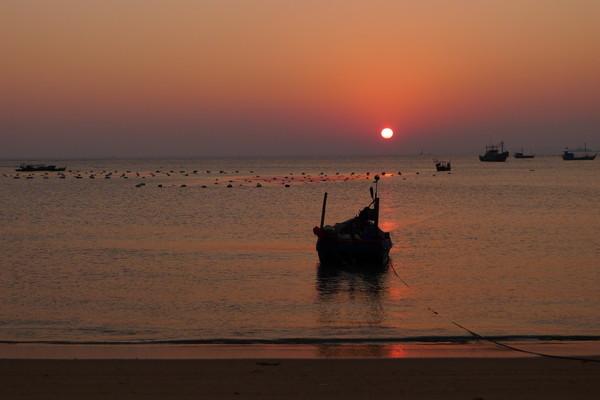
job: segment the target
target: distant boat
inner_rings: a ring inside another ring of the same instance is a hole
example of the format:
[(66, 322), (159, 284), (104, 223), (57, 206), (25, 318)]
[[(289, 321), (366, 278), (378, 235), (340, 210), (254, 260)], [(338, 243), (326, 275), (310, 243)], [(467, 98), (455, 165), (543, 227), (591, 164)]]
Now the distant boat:
[(523, 149), (521, 149), (521, 152), (517, 152), (514, 154), (514, 158), (521, 159), (530, 159), (535, 158), (535, 155), (533, 154), (528, 154), (523, 151)]
[(442, 161), (434, 160), (437, 172), (451, 171), (451, 162), (449, 161)]
[(41, 171), (58, 172), (65, 171), (66, 167), (56, 167), (55, 165), (39, 164), (22, 164), (15, 170), (18, 172), (37, 172)]
[(501, 147), (500, 151), (496, 145), (492, 145), (486, 146), (486, 153), (479, 156), (480, 161), (485, 162), (505, 162), (509, 155), (509, 151), (504, 151), (504, 142), (500, 142)]
[(318, 237), (316, 247), (321, 265), (344, 266), (355, 266), (367, 268), (373, 268), (386, 266), (389, 260), (389, 252), (392, 246), (392, 242), (389, 232), (382, 231), (379, 227), (379, 198), (377, 192), (377, 185), (380, 177), (375, 175), (375, 191), (370, 187), (372, 202), (361, 210), (357, 216), (346, 221), (332, 225), (324, 225), (327, 196), (327, 192), (324, 195), (320, 226), (313, 229), (314, 234)]
[(588, 152), (587, 145), (588, 144), (584, 144), (584, 148), (583, 151), (571, 151), (567, 148), (563, 151), (563, 155), (562, 156), (563, 160), (569, 161), (574, 160), (594, 160), (598, 154), (594, 152), (595, 153)]

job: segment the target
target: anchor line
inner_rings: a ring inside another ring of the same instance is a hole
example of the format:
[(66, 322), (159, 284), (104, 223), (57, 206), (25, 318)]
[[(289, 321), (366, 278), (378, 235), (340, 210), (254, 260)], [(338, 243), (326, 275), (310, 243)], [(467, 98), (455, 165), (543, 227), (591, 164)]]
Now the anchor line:
[[(434, 309), (428, 306), (428, 311), (429, 311), (437, 316), (441, 316), (449, 322), (459, 328), (463, 330), (475, 338), (475, 339), (489, 342), (497, 346), (505, 349), (537, 356), (547, 358), (587, 362), (596, 363), (600, 363), (600, 359), (556, 355), (538, 352), (524, 349), (509, 345), (490, 338), (488, 338), (472, 330), (467, 328), (461, 324), (444, 316)], [(408, 287), (410, 286), (397, 272), (392, 262), (389, 263), (395, 275), (402, 283)]]

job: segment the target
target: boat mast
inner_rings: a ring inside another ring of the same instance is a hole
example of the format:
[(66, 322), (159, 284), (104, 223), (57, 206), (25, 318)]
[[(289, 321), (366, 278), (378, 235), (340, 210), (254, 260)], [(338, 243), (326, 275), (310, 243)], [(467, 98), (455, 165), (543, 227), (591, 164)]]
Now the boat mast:
[(322, 207), (321, 219), (320, 224), (320, 228), (322, 229), (324, 225), (326, 208), (327, 197), (328, 195), (326, 191), (324, 194), (324, 195)]
[(374, 221), (375, 226), (378, 228), (379, 214), (379, 206), (378, 187), (378, 183), (380, 178), (378, 174), (375, 177), (375, 197), (373, 201), (374, 203), (375, 216)]

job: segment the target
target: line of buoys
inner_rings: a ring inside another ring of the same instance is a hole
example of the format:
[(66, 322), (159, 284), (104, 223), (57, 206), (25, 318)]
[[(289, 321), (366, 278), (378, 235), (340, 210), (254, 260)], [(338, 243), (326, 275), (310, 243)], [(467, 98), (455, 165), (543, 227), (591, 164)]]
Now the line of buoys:
[[(218, 170), (225, 178), (221, 181), (216, 176), (214, 185), (219, 185), (222, 181), (227, 188), (238, 186), (243, 187), (249, 184), (261, 188), (266, 183), (271, 185), (279, 184), (285, 188), (290, 188), (296, 181), (303, 184), (314, 183), (326, 183), (339, 181), (347, 182), (352, 180), (363, 179), (370, 180), (373, 175), (370, 170), (358, 175), (355, 171), (345, 173), (338, 170), (329, 174), (325, 171), (321, 171), (317, 174), (312, 175), (306, 171), (298, 172), (290, 171), (287, 175), (279, 176), (263, 176), (255, 173), (254, 169), (249, 171), (255, 175), (228, 179), (226, 170)], [(191, 177), (197, 174), (199, 170), (169, 170), (169, 172), (157, 168), (154, 172), (150, 171), (114, 170), (72, 170), (68, 174), (60, 173), (56, 174), (48, 173), (23, 175), (2, 174), (2, 176), (30, 180), (39, 177), (47, 180), (54, 176), (60, 179), (72, 178), (77, 179), (87, 178), (92, 179), (100, 178), (111, 179), (113, 174), (123, 179), (148, 180), (152, 178), (163, 176), (171, 177), (173, 172), (179, 176)], [(161, 184), (157, 187), (187, 187), (188, 184), (165, 185)], [(381, 171), (381, 176), (392, 177), (397, 173)], [(144, 184), (136, 183), (135, 187), (142, 187)], [(413, 174), (417, 176), (423, 171), (417, 171)], [(402, 172), (398, 171), (397, 176), (401, 176)], [(431, 177), (436, 177), (437, 173), (433, 173)], [(233, 171), (239, 174), (239, 169)], [(212, 170), (205, 170), (208, 174)], [(201, 187), (206, 188), (206, 183)]]

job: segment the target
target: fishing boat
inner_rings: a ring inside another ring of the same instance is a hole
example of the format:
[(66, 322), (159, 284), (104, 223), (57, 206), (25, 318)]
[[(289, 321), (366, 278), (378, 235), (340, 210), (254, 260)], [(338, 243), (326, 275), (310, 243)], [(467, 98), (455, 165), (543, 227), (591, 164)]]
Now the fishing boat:
[(374, 184), (375, 188), (370, 187), (371, 203), (360, 211), (358, 215), (346, 221), (330, 225), (324, 225), (327, 200), (327, 193), (324, 194), (320, 226), (313, 227), (313, 233), (318, 237), (316, 247), (321, 265), (346, 266), (355, 266), (370, 269), (387, 265), (389, 258), (389, 252), (392, 246), (390, 234), (381, 230), (379, 226), (379, 220), (380, 200), (378, 196), (378, 186), (379, 176), (375, 176)]
[(451, 171), (451, 162), (449, 161), (442, 161), (434, 160), (436, 169), (438, 172)]
[(525, 153), (522, 148), (521, 151), (514, 154), (514, 158), (519, 159), (531, 159), (535, 158), (535, 155), (530, 153), (530, 154)]
[(500, 150), (497, 145), (492, 145), (486, 146), (486, 151), (484, 155), (479, 155), (479, 160), (483, 162), (505, 162), (509, 155), (509, 152), (504, 150), (504, 142), (500, 142)]
[(567, 147), (563, 152), (562, 158), (567, 161), (578, 160), (594, 160), (598, 154), (596, 153), (589, 152), (587, 148), (587, 144), (584, 144), (584, 149), (581, 151), (570, 151)]
[(15, 170), (18, 172), (37, 172), (41, 171), (54, 172), (58, 172), (65, 171), (66, 167), (58, 167), (54, 165), (40, 164), (22, 164)]

